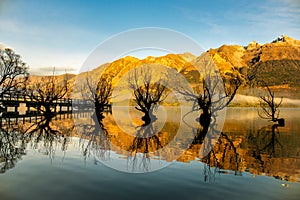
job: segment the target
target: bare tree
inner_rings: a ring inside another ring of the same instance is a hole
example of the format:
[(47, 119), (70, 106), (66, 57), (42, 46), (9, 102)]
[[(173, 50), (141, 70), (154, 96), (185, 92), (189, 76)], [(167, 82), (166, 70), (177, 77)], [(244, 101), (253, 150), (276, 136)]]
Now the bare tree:
[(95, 114), (98, 120), (100, 120), (100, 121), (104, 118), (103, 113), (107, 107), (109, 107), (111, 102), (112, 90), (113, 89), (112, 84), (112, 78), (109, 76), (102, 76), (99, 80), (95, 81), (94, 81), (90, 78), (87, 75), (86, 80), (81, 92), (84, 99), (90, 101), (95, 104)]
[(207, 126), (210, 124), (211, 118), (215, 115), (212, 113), (223, 109), (231, 103), (235, 96), (237, 91), (243, 83), (245, 81), (243, 76), (234, 68), (231, 72), (221, 73), (219, 74), (212, 60), (209, 55), (203, 54), (198, 64), (203, 70), (199, 77), (201, 77), (197, 84), (193, 88), (184, 86), (178, 86), (176, 89), (177, 92), (184, 96), (187, 101), (193, 102), (192, 111), (201, 111), (199, 121), (202, 126)]
[(135, 104), (136, 102), (136, 109), (144, 113), (142, 120), (147, 124), (151, 123), (151, 118), (155, 120), (155, 116), (153, 114), (154, 109), (158, 106), (158, 104), (164, 101), (168, 95), (166, 83), (166, 78), (161, 77), (155, 82), (153, 81), (152, 72), (151, 68), (135, 68), (129, 76), (128, 80), (129, 86), (133, 91), (134, 99)]
[(222, 79), (224, 88), (225, 90), (225, 97), (224, 95), (225, 101), (223, 107), (220, 108), (222, 109), (230, 104), (234, 98), (236, 94), (238, 89), (242, 86), (245, 81), (245, 77), (242, 76), (236, 69), (232, 69), (232, 72), (228, 72), (224, 74), (221, 74)]
[(26, 95), (30, 102), (34, 102), (37, 106), (38, 104), (37, 111), (41, 113), (46, 117), (55, 116), (56, 107), (55, 106), (55, 102), (67, 97), (70, 93), (70, 86), (68, 80), (68, 75), (64, 75), (63, 80), (59, 80), (54, 74), (52, 76), (48, 76), (42, 77), (40, 81), (32, 82), (34, 81), (29, 82), (29, 84)]
[(1, 48), (0, 51), (0, 95), (1, 95), (12, 90), (15, 90), (19, 88), (23, 88), (26, 82), (28, 75), (28, 68), (26, 64), (22, 60), (20, 55), (16, 54), (13, 50), (7, 48), (3, 50)]
[[(277, 104), (275, 101), (275, 95), (266, 84), (265, 87), (266, 87), (268, 92), (266, 95), (262, 96), (260, 96), (260, 106), (262, 110), (262, 112), (261, 113), (258, 109), (258, 113), (261, 118), (271, 120), (269, 121), (277, 122), (279, 119), (279, 115), (280, 111), (278, 109), (281, 104), (282, 104), (283, 98), (282, 96), (280, 100)], [(280, 121), (282, 121), (282, 119), (280, 119)]]
[[(23, 62), (20, 55), (16, 54), (13, 50), (7, 48), (5, 49), (0, 49), (0, 96), (3, 96), (4, 94), (21, 92), (24, 91), (24, 90), (28, 76), (28, 69), (27, 65)], [(0, 114), (3, 109), (0, 103)]]

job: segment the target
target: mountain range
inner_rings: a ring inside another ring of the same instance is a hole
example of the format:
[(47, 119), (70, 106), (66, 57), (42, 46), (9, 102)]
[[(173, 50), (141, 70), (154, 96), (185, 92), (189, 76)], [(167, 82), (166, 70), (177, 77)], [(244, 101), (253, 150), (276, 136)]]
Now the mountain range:
[[(249, 101), (251, 95), (256, 102), (255, 98), (261, 94), (264, 85), (268, 85), (278, 96), (284, 96), (287, 100), (288, 104), (300, 103), (292, 99), (300, 99), (300, 41), (284, 35), (271, 42), (264, 44), (260, 44), (254, 41), (245, 46), (235, 45), (224, 45), (215, 49), (209, 49), (207, 52), (214, 62), (221, 74), (228, 72), (236, 71), (244, 76), (251, 76), (253, 80), (248, 82), (241, 88), (238, 91), (237, 97), (233, 103), (240, 105), (247, 104), (252, 105)], [(149, 56), (143, 59), (127, 56), (109, 63), (104, 64), (89, 72), (81, 73), (77, 75), (69, 75), (71, 82), (84, 82), (86, 76), (97, 78), (102, 74), (110, 74), (113, 78), (113, 84), (117, 84), (126, 73), (132, 69), (138, 66), (153, 64), (164, 66), (174, 69), (188, 79), (191, 84), (195, 83), (199, 79), (199, 75), (193, 64), (199, 55), (195, 55), (187, 52), (182, 54), (169, 54), (159, 57), (155, 57)], [(75, 89), (74, 94), (79, 97), (79, 91)], [(166, 69), (161, 68), (162, 71)]]
[[(266, 44), (259, 44), (253, 40), (248, 46), (228, 45), (224, 45), (216, 49), (209, 49), (209, 53), (220, 70), (225, 70), (238, 69), (241, 74), (255, 75), (255, 79), (239, 90), (235, 101), (237, 104), (237, 99), (243, 95), (258, 97), (262, 92), (262, 86), (267, 85), (273, 90), (278, 97), (282, 96), (286, 98), (284, 103), (291, 106), (300, 103), (292, 99), (300, 99), (300, 41), (284, 35), (271, 42)], [(248, 103), (251, 104), (251, 99), (248, 98)]]

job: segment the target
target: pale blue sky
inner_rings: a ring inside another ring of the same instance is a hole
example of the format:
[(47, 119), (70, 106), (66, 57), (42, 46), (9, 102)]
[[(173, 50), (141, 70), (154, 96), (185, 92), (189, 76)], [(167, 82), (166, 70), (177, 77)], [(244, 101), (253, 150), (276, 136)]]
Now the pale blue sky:
[(16, 52), (22, 55), (24, 61), (28, 63), (33, 73), (42, 72), (56, 65), (57, 71), (65, 69), (69, 72), (76, 72), (87, 57), (97, 46), (101, 42), (111, 36), (120, 32), (135, 28), (150, 27), (159, 27), (173, 29), (189, 36), (198, 42), (204, 49), (215, 48), (225, 44), (235, 44), (246, 45), (253, 40), (262, 43), (270, 42), (277, 37), (285, 34), (300, 40), (300, 28), (299, 24), (300, 14), (300, 0), (294, 0), (234, 0), (210, 0), (206, 1), (196, 0), (155, 0), (149, 1), (103, 0), (96, 1), (56, 0), (0, 0), (0, 42), (14, 48)]

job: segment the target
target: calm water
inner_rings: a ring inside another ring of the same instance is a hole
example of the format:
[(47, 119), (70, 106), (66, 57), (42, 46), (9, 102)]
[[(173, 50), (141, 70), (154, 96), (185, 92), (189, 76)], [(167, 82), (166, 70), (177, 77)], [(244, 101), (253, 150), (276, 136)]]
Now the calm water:
[[(163, 115), (151, 129), (154, 134), (142, 135), (147, 132), (141, 128), (134, 130), (147, 139), (135, 140), (133, 135), (123, 134), (132, 128), (123, 117), (118, 121), (112, 121), (111, 117), (106, 117), (100, 131), (94, 126), (89, 117), (81, 117), (74, 120), (77, 125), (74, 129), (72, 119), (61, 119), (53, 120), (50, 128), (27, 124), (7, 129), (1, 128), (0, 159), (0, 199), (149, 199), (299, 199), (300, 192), (300, 109), (281, 109), (281, 117), (285, 117), (286, 123), (284, 127), (275, 127), (267, 121), (258, 118), (256, 109), (246, 108), (229, 108), (221, 134), (213, 148), (208, 154), (203, 154), (203, 142), (194, 141), (193, 137), (200, 131), (186, 124), (177, 125), (176, 120), (178, 111), (171, 111), (173, 115)], [(134, 121), (136, 125), (140, 123), (132, 112), (130, 121)], [(123, 171), (114, 170), (106, 165), (118, 167), (123, 165)], [(178, 132), (187, 136), (186, 138), (176, 135)], [(161, 130), (159, 134), (155, 134), (157, 130)], [(119, 116), (125, 114), (120, 111)]]

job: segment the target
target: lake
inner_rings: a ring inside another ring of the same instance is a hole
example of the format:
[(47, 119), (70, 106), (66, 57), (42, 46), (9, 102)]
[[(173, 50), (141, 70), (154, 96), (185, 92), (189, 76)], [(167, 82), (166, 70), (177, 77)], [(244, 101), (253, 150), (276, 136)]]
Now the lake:
[(2, 125), (0, 132), (0, 196), (0, 200), (11, 199), (299, 199), (300, 192), (300, 109), (294, 108), (282, 108), (280, 114), (285, 120), (285, 127), (274, 126), (270, 121), (260, 119), (255, 108), (228, 108), (224, 117), (225, 121), (219, 120), (209, 131), (205, 138), (200, 137), (203, 130), (195, 125), (195, 120), (185, 119), (183, 124), (181, 111), (175, 108), (162, 110), (158, 110), (158, 118), (154, 125), (142, 127), (139, 118), (140, 114), (132, 109), (128, 112), (116, 108), (111, 115), (106, 116), (102, 124), (96, 125), (89, 114), (80, 115), (71, 119), (64, 117), (58, 117), (48, 124), (42, 123), (21, 123), (11, 126)]

